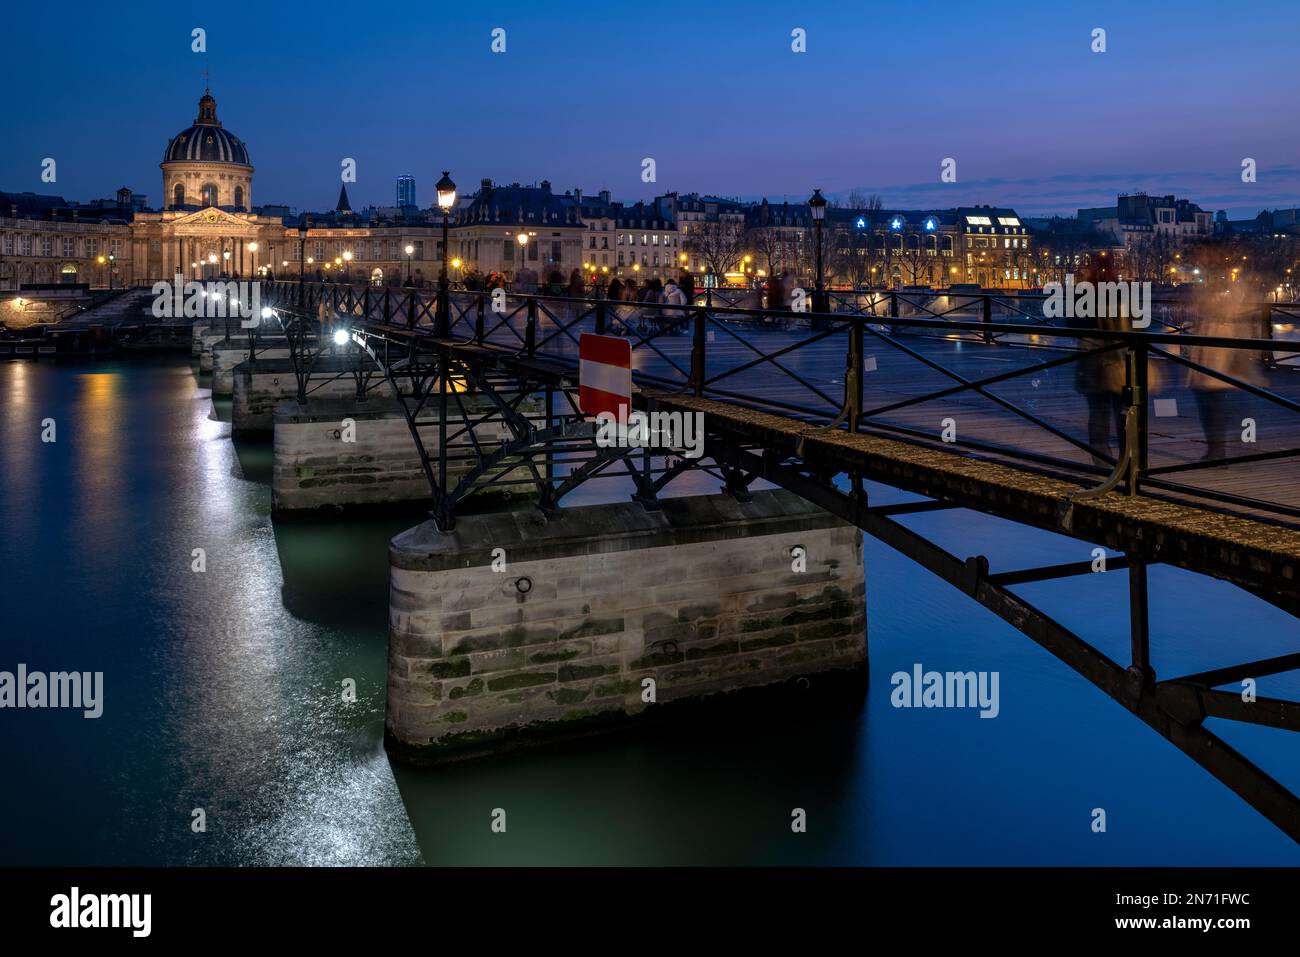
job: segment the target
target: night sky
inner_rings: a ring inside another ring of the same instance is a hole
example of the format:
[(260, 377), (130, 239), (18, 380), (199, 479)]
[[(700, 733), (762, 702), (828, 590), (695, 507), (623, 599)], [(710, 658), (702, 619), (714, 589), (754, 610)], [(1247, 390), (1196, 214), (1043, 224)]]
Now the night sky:
[[(396, 175), (415, 174), (420, 206), (430, 205), (433, 183), (445, 167), (468, 193), (482, 177), (611, 191), (628, 202), (670, 190), (803, 200), (814, 186), (841, 197), (854, 188), (881, 193), (887, 206), (947, 206), (977, 202), (1008, 204), (1029, 215), (1111, 204), (1118, 191), (1168, 191), (1237, 216), (1300, 203), (1300, 76), (1295, 69), (1300, 7), (1294, 0), (1132, 3), (995, 2), (711, 3), (335, 3), (310, 4), (16, 3), (5, 15), (0, 91), (0, 189), (52, 193), (81, 201), (108, 195), (121, 184), (161, 201), (158, 163), (168, 139), (193, 121), (207, 66), (222, 123), (248, 143), (255, 168), (254, 201), (317, 209), (334, 206), (343, 157), (357, 160), (358, 181), (348, 186), (353, 206), (393, 204)], [(192, 28), (207, 29), (207, 55), (190, 52)], [(957, 159), (957, 184), (938, 181), (943, 158)], [(1258, 160), (1258, 183), (1240, 182), (1242, 158)], [(58, 160), (57, 184), (39, 180), (44, 156)], [(808, 53), (791, 53), (791, 29), (806, 29)], [(1107, 53), (1090, 52), (1092, 28), (1107, 30)], [(506, 29), (506, 54), (489, 51), (494, 27)], [(642, 158), (656, 159), (657, 183), (641, 182)]]

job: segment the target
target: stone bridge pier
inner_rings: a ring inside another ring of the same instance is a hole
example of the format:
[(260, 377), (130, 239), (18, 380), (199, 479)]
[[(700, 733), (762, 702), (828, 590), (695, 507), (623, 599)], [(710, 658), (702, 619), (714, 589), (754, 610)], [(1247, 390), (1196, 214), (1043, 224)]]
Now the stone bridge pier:
[(625, 723), (686, 700), (772, 685), (818, 672), (867, 670), (863, 543), (860, 531), (784, 490), (756, 492), (747, 504), (722, 495), (666, 499), (657, 512), (633, 502), (564, 508), (550, 519), (534, 509), (459, 517), (451, 533), (426, 522), (397, 536), (390, 545), (390, 621), (385, 742), (395, 759), (424, 764), (487, 753), (519, 744)]
[[(313, 392), (304, 404), (292, 399), (278, 403), (271, 413), (273, 437), (272, 509), (276, 517), (287, 518), (333, 515), (341, 511), (396, 507), (431, 501), (431, 491), (422, 460), (403, 411), (385, 383), (358, 399), (353, 378), (348, 374)], [(451, 485), (472, 468), (474, 443), (489, 452), (509, 433), (500, 421), (476, 424), (471, 439), (463, 418), (449, 419), (448, 476)], [(287, 382), (268, 364), (290, 361), (258, 359), (257, 371), (240, 378), (251, 411)], [(526, 500), (536, 497), (532, 483), (514, 482), (483, 491), (480, 500)], [(435, 470), (438, 452), (437, 410), (426, 410), (420, 416), (422, 440)], [(462, 401), (469, 415), (485, 415), (490, 406), (482, 396), (462, 395)], [(536, 418), (540, 404), (530, 399), (520, 405), (522, 414)], [(516, 467), (503, 479), (527, 479), (528, 470)], [(238, 400), (234, 412), (241, 414)]]

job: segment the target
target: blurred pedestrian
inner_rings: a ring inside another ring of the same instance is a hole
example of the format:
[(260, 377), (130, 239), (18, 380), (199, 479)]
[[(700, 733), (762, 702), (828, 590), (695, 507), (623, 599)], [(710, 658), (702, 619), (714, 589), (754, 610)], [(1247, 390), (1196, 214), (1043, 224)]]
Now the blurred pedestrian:
[[(1111, 435), (1115, 434), (1120, 450), (1124, 448), (1124, 420), (1123, 395), (1126, 379), (1123, 350), (1095, 351), (1112, 344), (1111, 340), (1084, 337), (1079, 340), (1079, 348), (1088, 352), (1076, 362), (1076, 389), (1085, 398), (1088, 408), (1088, 442), (1094, 451), (1092, 464), (1103, 467), (1111, 465), (1098, 452), (1113, 458), (1115, 454), (1111, 444)], [(1107, 315), (1074, 318), (1070, 324), (1077, 328), (1116, 331), (1123, 325), (1120, 317)], [(1079, 281), (1096, 283), (1116, 281), (1108, 261), (1087, 265), (1081, 272)]]
[[(1252, 338), (1254, 332), (1250, 308), (1239, 285), (1226, 284), (1221, 288), (1213, 288), (1197, 297), (1197, 319), (1194, 335), (1226, 339)], [(1226, 458), (1226, 437), (1228, 432), (1225, 408), (1229, 392), (1238, 386), (1199, 369), (1189, 369), (1187, 384), (1195, 398), (1206, 445), (1205, 462)], [(1261, 378), (1251, 350), (1219, 346), (1196, 345), (1189, 348), (1189, 360), (1209, 370), (1243, 383), (1259, 385)]]

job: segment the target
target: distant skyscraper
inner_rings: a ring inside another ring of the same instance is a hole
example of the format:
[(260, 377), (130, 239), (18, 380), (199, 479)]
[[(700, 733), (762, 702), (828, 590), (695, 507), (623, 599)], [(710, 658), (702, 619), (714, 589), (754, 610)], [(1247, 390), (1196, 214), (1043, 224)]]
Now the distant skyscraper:
[(414, 176), (408, 175), (402, 175), (397, 178), (396, 193), (396, 203), (397, 207), (410, 206), (416, 206), (416, 188)]

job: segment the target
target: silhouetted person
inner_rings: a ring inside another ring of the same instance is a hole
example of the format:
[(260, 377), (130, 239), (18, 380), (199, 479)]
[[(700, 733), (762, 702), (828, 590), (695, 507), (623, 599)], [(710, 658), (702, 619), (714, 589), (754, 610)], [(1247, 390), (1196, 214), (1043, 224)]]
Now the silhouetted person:
[(786, 297), (785, 272), (781, 276), (771, 275), (768, 280), (766, 306), (767, 310), (782, 310), (785, 306)]
[(689, 303), (685, 294), (673, 279), (668, 278), (660, 298), (665, 307), (662, 311), (662, 317), (665, 321), (673, 324), (675, 334), (684, 330), (684, 324), (679, 321), (688, 314), (684, 307)]
[[(1124, 420), (1123, 395), (1125, 384), (1124, 352), (1113, 348), (1107, 352), (1086, 354), (1076, 364), (1076, 389), (1086, 400), (1088, 407), (1088, 443), (1094, 449), (1113, 455), (1111, 441), (1112, 429), (1122, 450), (1124, 442)], [(1122, 327), (1122, 320), (1115, 315), (1072, 318), (1068, 324), (1077, 328), (1114, 331)], [(1097, 283), (1115, 281), (1114, 271), (1107, 260), (1085, 267), (1077, 281)], [(1079, 340), (1079, 348), (1086, 350), (1095, 350), (1109, 344), (1106, 340), (1085, 338)], [(1103, 466), (1110, 464), (1094, 453), (1094, 465)]]

